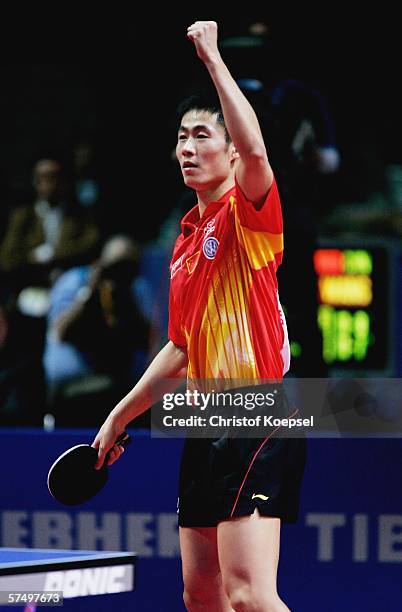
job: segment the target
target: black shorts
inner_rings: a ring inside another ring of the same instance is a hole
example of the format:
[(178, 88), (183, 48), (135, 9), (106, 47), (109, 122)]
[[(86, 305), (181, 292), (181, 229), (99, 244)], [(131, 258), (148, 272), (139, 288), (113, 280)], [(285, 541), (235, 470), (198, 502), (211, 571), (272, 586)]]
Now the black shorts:
[(296, 522), (298, 517), (300, 491), (306, 457), (306, 438), (288, 438), (267, 436), (266, 438), (248, 438), (224, 437), (217, 439), (207, 439), (187, 438), (184, 444), (180, 472), (178, 512), (180, 527), (215, 527), (220, 522), (234, 518), (253, 514), (257, 507), (262, 516), (277, 517), (288, 523)]

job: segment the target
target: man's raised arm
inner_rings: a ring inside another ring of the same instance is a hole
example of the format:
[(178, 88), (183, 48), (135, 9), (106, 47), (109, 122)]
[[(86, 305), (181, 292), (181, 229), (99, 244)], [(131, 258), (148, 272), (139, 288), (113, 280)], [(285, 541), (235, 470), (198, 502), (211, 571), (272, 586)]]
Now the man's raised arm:
[(262, 205), (271, 186), (273, 179), (273, 174), (268, 158), (262, 134), (255, 112), (231, 75), (220, 54), (217, 41), (218, 37), (218, 28), (216, 23), (212, 21), (197, 21), (188, 28), (187, 36), (194, 43), (198, 55), (208, 70), (219, 97), (226, 126), (232, 140), (240, 156), (236, 170), (236, 176), (239, 184), (246, 198), (253, 203), (257, 209)]

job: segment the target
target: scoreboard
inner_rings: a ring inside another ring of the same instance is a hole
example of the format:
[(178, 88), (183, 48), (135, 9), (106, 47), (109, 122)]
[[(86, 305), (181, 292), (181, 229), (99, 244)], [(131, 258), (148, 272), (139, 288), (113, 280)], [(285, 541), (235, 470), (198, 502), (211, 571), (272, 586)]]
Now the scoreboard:
[(349, 241), (343, 239), (321, 240), (313, 256), (317, 283), (317, 322), (322, 338), (322, 359), (333, 374), (351, 371), (357, 374), (371, 373), (383, 376), (392, 376), (394, 372), (396, 295), (395, 289), (397, 273), (395, 251), (395, 246), (392, 242), (368, 237), (367, 240)]

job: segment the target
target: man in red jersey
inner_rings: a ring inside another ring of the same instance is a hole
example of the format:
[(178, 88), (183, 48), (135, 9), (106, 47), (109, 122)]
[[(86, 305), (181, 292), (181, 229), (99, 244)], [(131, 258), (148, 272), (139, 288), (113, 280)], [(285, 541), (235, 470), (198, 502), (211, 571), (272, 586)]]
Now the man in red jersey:
[[(219, 53), (216, 22), (196, 22), (188, 28), (187, 35), (207, 69), (218, 94), (220, 109), (190, 99), (182, 108), (176, 151), (185, 184), (196, 191), (197, 205), (182, 219), (182, 232), (175, 245), (171, 266), (169, 341), (156, 357), (135, 387), (113, 410), (95, 438), (93, 446), (99, 450), (97, 467), (101, 466), (110, 448), (109, 465), (117, 460), (124, 449), (113, 444), (128, 422), (150, 407), (153, 388), (161, 381), (186, 373), (189, 380), (242, 380), (247, 384), (265, 379), (280, 381), (287, 366), (282, 350), (285, 343), (285, 331), (277, 291), (276, 270), (282, 259), (283, 242), (280, 200), (256, 115), (230, 74)], [(188, 610), (228, 611), (233, 610), (284, 611), (288, 609), (278, 595), (276, 585), (281, 520), (296, 521), (300, 485), (304, 464), (304, 439), (273, 438), (271, 434), (262, 439), (186, 439), (180, 477), (179, 519), (185, 603)]]

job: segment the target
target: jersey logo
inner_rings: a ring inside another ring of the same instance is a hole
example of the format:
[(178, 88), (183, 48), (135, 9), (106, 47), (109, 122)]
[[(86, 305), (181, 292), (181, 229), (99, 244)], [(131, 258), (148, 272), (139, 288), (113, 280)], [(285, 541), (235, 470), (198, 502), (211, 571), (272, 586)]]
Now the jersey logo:
[(263, 500), (263, 501), (267, 501), (269, 498), (269, 497), (259, 493), (257, 494), (254, 493), (251, 499), (259, 498)]
[(207, 223), (203, 230), (206, 237), (215, 230), (215, 218), (213, 219)]
[(184, 256), (184, 254), (183, 254), (173, 263), (171, 267), (171, 271), (170, 278), (172, 279), (175, 275), (182, 267), (183, 260)]
[(196, 253), (191, 256), (186, 260), (186, 264), (188, 271), (189, 275), (191, 275), (197, 265), (199, 259), (200, 253), (200, 251), (197, 251)]
[(209, 237), (204, 241), (203, 246), (203, 252), (206, 258), (212, 260), (216, 255), (218, 249), (219, 243), (219, 241), (214, 237)]

